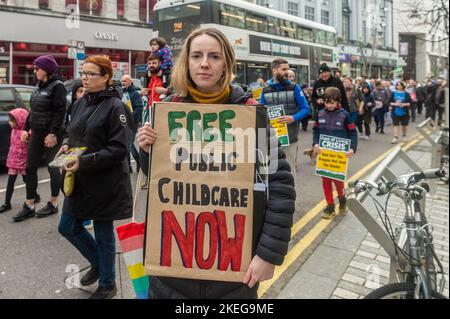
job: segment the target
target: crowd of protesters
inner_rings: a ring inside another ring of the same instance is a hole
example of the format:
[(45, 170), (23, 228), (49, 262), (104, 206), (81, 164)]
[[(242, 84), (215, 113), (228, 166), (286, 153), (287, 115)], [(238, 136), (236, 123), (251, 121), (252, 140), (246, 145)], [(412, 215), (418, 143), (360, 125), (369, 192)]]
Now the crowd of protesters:
[[(444, 90), (446, 83), (441, 79), (420, 83), (413, 81), (353, 78), (332, 71), (325, 63), (319, 67), (317, 80), (310, 84), (302, 79), (296, 80), (287, 60), (279, 58), (272, 62), (272, 78), (267, 81), (261, 78), (247, 88), (233, 84), (235, 59), (233, 48), (225, 36), (217, 29), (207, 28), (194, 31), (188, 36), (175, 65), (169, 48), (162, 37), (150, 40), (151, 53), (148, 59), (147, 80), (145, 87), (140, 90), (134, 86), (129, 75), (123, 75), (120, 86), (114, 85), (112, 64), (107, 56), (93, 56), (86, 59), (72, 93), (72, 104), (67, 107), (65, 86), (56, 77), (58, 65), (52, 55), (41, 56), (33, 62), (38, 83), (30, 102), (30, 112), (14, 110), (10, 113), (11, 147), (7, 162), (9, 179), (5, 202), (0, 208), (0, 214), (11, 209), (11, 197), (17, 175), (21, 174), (26, 184), (26, 199), (22, 208), (13, 218), (16, 223), (35, 216), (45, 217), (59, 212), (58, 199), (60, 187), (65, 197), (58, 231), (89, 261), (90, 269), (80, 280), (83, 287), (99, 281), (99, 286), (92, 298), (110, 298), (116, 295), (115, 272), (115, 241), (113, 221), (131, 218), (132, 213), (131, 156), (136, 161), (136, 170), (148, 174), (149, 147), (157, 140), (157, 134), (148, 123), (149, 111), (153, 103), (157, 101), (208, 104), (283, 105), (286, 113), (279, 121), (288, 125), (289, 147), (279, 147), (278, 167), (269, 184), (270, 198), (266, 199), (266, 215), (260, 230), (263, 234), (256, 246), (250, 267), (242, 283), (232, 283), (162, 277), (150, 277), (150, 296), (158, 298), (257, 298), (257, 284), (272, 277), (275, 265), (281, 265), (287, 252), (296, 198), (294, 184), (299, 151), (299, 136), (313, 123), (313, 139), (310, 150), (304, 150), (312, 158), (319, 154), (318, 135), (324, 134), (351, 139), (351, 148), (347, 155), (350, 159), (356, 152), (359, 139), (370, 141), (374, 134), (385, 134), (387, 126), (392, 126), (392, 144), (407, 141), (409, 124), (416, 121), (418, 115), (423, 114), (442, 124), (444, 111)], [(35, 212), (35, 204), (41, 199), (37, 192), (37, 167), (44, 153), (49, 161), (73, 147), (88, 146), (87, 152), (65, 164), (61, 169), (48, 166), (51, 182), (51, 198), (44, 207)], [(346, 203), (343, 184), (323, 178), (322, 183), (327, 206), (321, 217), (329, 219), (335, 215), (332, 188), (333, 182), (339, 195), (339, 211), (345, 211)], [(252, 96), (252, 87), (263, 88), (259, 100)], [(92, 221), (95, 238), (84, 226), (87, 221)]]

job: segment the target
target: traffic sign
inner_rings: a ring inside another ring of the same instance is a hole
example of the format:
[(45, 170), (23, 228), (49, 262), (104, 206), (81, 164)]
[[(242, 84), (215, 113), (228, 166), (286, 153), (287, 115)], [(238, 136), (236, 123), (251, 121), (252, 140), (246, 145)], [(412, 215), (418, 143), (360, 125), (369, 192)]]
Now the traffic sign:
[(79, 60), (84, 60), (85, 58), (85, 52), (83, 51), (77, 51), (76, 55), (76, 59)]
[(76, 59), (77, 57), (77, 51), (75, 47), (69, 47), (68, 50), (68, 58), (71, 59)]
[(76, 46), (79, 51), (83, 51), (84, 53), (85, 47), (85, 43), (82, 41), (77, 41), (77, 42)]

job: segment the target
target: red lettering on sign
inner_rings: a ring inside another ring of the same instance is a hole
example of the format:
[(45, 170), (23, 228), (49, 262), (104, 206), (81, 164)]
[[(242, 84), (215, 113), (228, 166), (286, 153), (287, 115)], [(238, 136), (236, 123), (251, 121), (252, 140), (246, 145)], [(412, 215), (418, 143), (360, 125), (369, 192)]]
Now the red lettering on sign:
[[(211, 269), (216, 259), (217, 252), (218, 238), (218, 232), (217, 221), (215, 217), (212, 213), (208, 212), (203, 212), (197, 217), (196, 228), (196, 238), (195, 251), (196, 261), (200, 269)], [(206, 260), (203, 259), (204, 253), (205, 229), (206, 223), (209, 227), (210, 235), (209, 249), (208, 256)]]
[(245, 223), (245, 215), (236, 214), (234, 218), (235, 238), (233, 239), (228, 238), (227, 224), (226, 223), (225, 212), (221, 211), (215, 211), (216, 218), (218, 222), (219, 230), (220, 234), (219, 249), (219, 270), (223, 271), (227, 270), (230, 263), (231, 263), (231, 271), (240, 271), (241, 264), (242, 250), (244, 237)]
[(186, 232), (184, 233), (179, 224), (173, 212), (171, 211), (162, 211), (162, 230), (163, 232), (162, 243), (161, 266), (171, 266), (172, 235), (173, 235), (181, 253), (182, 261), (185, 268), (192, 268), (194, 232), (194, 224), (195, 216), (193, 212), (188, 212), (185, 214)]
[[(193, 248), (195, 243), (195, 258), (197, 265), (200, 269), (211, 269), (218, 254), (218, 269), (221, 271), (227, 271), (231, 263), (231, 270), (235, 272), (239, 272), (241, 267), (242, 253), (243, 246), (246, 216), (237, 214), (233, 217), (235, 233), (235, 238), (229, 238), (226, 217), (224, 211), (204, 212), (198, 215), (195, 223), (195, 214), (191, 212), (186, 212), (185, 217), (185, 231), (184, 233), (174, 214), (172, 211), (162, 211), (162, 232), (161, 255), (160, 265), (169, 267), (171, 266), (172, 246), (172, 236), (178, 245), (184, 268), (192, 268), (193, 252)], [(205, 238), (205, 228), (207, 224), (209, 228), (210, 236), (208, 255), (204, 260)]]

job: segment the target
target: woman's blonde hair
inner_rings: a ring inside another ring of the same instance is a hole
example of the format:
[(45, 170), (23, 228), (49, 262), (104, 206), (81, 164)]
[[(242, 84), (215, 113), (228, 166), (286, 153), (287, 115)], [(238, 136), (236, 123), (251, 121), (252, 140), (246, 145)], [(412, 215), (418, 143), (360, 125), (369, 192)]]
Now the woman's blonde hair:
[(189, 72), (189, 55), (193, 39), (201, 35), (208, 35), (216, 39), (220, 44), (225, 61), (225, 69), (219, 81), (221, 88), (224, 89), (231, 84), (234, 78), (235, 58), (234, 50), (225, 35), (220, 31), (214, 28), (202, 28), (192, 31), (186, 39), (175, 65), (171, 80), (171, 85), (177, 94), (182, 97), (186, 97), (188, 94), (188, 86), (195, 87), (195, 84), (191, 78)]

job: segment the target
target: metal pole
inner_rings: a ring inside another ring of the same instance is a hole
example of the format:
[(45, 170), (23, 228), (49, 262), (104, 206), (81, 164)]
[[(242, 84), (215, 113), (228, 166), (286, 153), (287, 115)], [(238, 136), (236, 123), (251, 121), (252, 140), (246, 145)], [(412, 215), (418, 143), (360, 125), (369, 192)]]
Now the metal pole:
[(9, 52), (10, 52), (9, 57), (9, 84), (13, 84), (13, 44), (11, 41), (9, 45), (10, 45)]
[(449, 91), (449, 87), (445, 88), (445, 98), (444, 105), (445, 109), (444, 116), (444, 122), (446, 127), (450, 126), (449, 125)]

